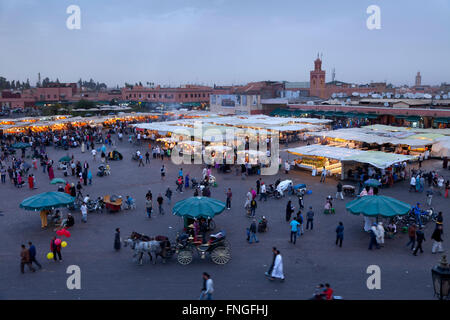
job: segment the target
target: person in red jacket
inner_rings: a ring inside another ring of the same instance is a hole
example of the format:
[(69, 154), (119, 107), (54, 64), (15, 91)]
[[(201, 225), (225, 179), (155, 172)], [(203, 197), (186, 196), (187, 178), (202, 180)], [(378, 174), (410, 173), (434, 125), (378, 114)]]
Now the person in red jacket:
[(325, 285), (325, 291), (324, 289), (323, 293), (325, 296), (325, 300), (333, 300), (333, 288), (332, 290), (330, 286), (327, 282)]

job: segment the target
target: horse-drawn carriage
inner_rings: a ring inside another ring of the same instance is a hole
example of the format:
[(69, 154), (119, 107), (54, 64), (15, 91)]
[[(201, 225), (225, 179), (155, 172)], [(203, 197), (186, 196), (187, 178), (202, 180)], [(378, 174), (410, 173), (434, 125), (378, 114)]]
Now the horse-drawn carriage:
[[(129, 238), (124, 241), (124, 246), (130, 245), (134, 252), (134, 258), (142, 265), (144, 253), (148, 254), (151, 261), (155, 264), (158, 256), (160, 256), (164, 263), (176, 254), (178, 263), (185, 265), (190, 264), (193, 260), (195, 252), (204, 260), (208, 253), (215, 264), (226, 264), (231, 258), (231, 248), (226, 238), (225, 230), (218, 233), (210, 236), (207, 242), (203, 243), (200, 239), (195, 239), (187, 234), (177, 235), (175, 245), (172, 245), (168, 238), (164, 236), (158, 236), (153, 238), (148, 236), (133, 232)], [(153, 261), (153, 255), (155, 256), (155, 260)]]
[(210, 235), (208, 241), (204, 243), (200, 240), (195, 239), (187, 234), (183, 234), (177, 237), (176, 254), (177, 252), (177, 260), (180, 264), (185, 265), (189, 264), (192, 262), (195, 252), (199, 255), (201, 259), (205, 259), (207, 254), (209, 254), (213, 262), (217, 264), (227, 264), (231, 258), (231, 248), (227, 240), (225, 231), (220, 231), (219, 233)]

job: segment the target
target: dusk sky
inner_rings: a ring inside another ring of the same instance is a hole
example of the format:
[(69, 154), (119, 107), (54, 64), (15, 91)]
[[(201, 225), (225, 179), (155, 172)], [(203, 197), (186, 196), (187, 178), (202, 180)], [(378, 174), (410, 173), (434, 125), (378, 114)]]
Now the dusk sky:
[[(12, 80), (30, 80), (33, 86), (37, 80), (37, 73), (64, 82), (93, 79), (114, 86), (141, 81), (145, 85), (146, 81), (175, 86), (186, 83), (221, 84), (234, 84), (265, 80), (308, 81), (318, 51), (323, 53), (323, 67), (327, 72), (327, 81), (331, 80), (332, 67), (336, 68), (336, 79), (347, 82), (366, 83), (372, 81), (385, 81), (397, 84), (413, 84), (416, 72), (421, 71), (423, 84), (437, 84), (450, 81), (450, 0), (338, 0), (305, 1), (298, 0), (257, 1), (253, 0), (59, 0), (0, 0), (0, 75)], [(66, 29), (67, 7), (74, 4), (81, 8), (81, 30)], [(367, 30), (367, 7), (374, 4), (381, 7), (381, 30)]]

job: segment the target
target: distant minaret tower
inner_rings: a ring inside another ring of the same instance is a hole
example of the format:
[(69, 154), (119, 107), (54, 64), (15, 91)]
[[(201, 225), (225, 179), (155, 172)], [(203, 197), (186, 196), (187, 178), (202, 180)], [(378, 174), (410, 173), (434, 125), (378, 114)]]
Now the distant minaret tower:
[(417, 74), (415, 78), (415, 86), (421, 86), (421, 76), (420, 72), (421, 71), (417, 72)]
[(41, 85), (41, 77), (39, 72), (38, 74), (38, 81), (40, 87)]
[(335, 72), (335, 68), (333, 68), (332, 73), (332, 82), (336, 81), (335, 80), (335, 74), (336, 76)]

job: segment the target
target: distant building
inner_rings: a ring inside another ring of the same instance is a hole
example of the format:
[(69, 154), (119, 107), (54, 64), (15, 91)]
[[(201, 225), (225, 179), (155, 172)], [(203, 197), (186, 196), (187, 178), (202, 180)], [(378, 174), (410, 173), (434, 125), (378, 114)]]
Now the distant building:
[(165, 103), (170, 104), (194, 104), (209, 103), (210, 99), (210, 96), (214, 90), (213, 88), (207, 86), (189, 85), (178, 87), (161, 87), (159, 85), (153, 88), (140, 86), (135, 86), (131, 88), (127, 87), (121, 89), (121, 96), (122, 100), (130, 101), (143, 102)]
[(421, 76), (420, 72), (417, 72), (417, 74), (415, 78), (415, 86), (417, 87), (421, 86)]
[(269, 113), (276, 107), (272, 107), (270, 103), (266, 105), (262, 102), (267, 101), (269, 102), (281, 98), (281, 95), (284, 89), (284, 85), (282, 82), (268, 81), (263, 81), (259, 82), (252, 82), (242, 86), (231, 88), (227, 94), (213, 94), (210, 98), (210, 110), (215, 113), (222, 114), (231, 114), (236, 115), (243, 114), (247, 115), (252, 114), (258, 114)]

